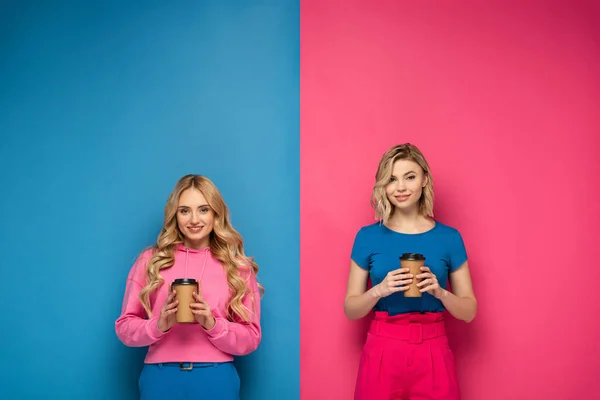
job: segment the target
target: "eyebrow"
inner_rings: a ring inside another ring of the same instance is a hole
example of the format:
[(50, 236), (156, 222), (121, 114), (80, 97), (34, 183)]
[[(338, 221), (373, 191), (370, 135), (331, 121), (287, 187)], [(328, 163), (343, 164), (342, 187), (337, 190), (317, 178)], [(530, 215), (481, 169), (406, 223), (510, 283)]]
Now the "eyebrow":
[[(416, 172), (411, 170), (412, 171), (409, 171), (402, 175), (405, 176), (406, 176), (412, 173), (415, 174), (416, 174)], [(397, 177), (393, 174), (390, 176), (395, 177)]]
[[(206, 207), (210, 207), (209, 206), (208, 204), (204, 204), (199, 206), (197, 207), (199, 208)], [(192, 208), (186, 205), (180, 205), (182, 206), (178, 206), (178, 208)]]

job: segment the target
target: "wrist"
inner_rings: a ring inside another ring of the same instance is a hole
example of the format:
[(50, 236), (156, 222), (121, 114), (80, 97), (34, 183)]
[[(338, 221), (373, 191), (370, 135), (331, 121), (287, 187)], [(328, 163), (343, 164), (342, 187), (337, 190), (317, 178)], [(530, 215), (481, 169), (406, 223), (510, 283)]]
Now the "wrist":
[(371, 295), (374, 298), (379, 299), (383, 296), (381, 296), (380, 291), (379, 284), (370, 289)]
[(152, 321), (151, 324), (152, 324), (150, 329), (153, 333), (154, 336), (160, 337), (167, 334), (171, 329), (165, 322), (165, 321), (160, 322), (160, 317), (155, 317), (157, 321)]
[(169, 330), (167, 329), (163, 329), (165, 328), (161, 326), (161, 324), (160, 317), (157, 322), (157, 327), (160, 332), (165, 333)]
[(215, 327), (216, 321), (216, 320), (213, 315), (213, 317), (207, 318), (205, 320), (205, 324), (203, 324), (203, 328), (206, 330), (210, 330)]
[(439, 296), (437, 298), (442, 301), (447, 297), (450, 292), (445, 289), (441, 288), (440, 291)]

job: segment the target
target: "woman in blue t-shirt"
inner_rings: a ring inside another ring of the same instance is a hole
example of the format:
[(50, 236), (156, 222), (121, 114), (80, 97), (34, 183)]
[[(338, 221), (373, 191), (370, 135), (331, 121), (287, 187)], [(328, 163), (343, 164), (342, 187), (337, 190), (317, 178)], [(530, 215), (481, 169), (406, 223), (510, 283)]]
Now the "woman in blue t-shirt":
[[(372, 200), (378, 222), (361, 228), (357, 234), (352, 250), (350, 270), (344, 306), (347, 317), (352, 320), (362, 318), (374, 309), (375, 313), (361, 357), (355, 393), (355, 400), (421, 399), (456, 400), (460, 398), (453, 357), (445, 333), (442, 311), (446, 310), (454, 317), (467, 322), (472, 321), (476, 314), (477, 302), (473, 291), (465, 247), (460, 232), (433, 219), (433, 181), (428, 163), (418, 148), (410, 144), (402, 144), (389, 149), (383, 156), (378, 167)], [(399, 257), (406, 253), (420, 253), (426, 258), (420, 274), (412, 276), (406, 268), (401, 268)], [(405, 297), (404, 293), (414, 280), (422, 297)], [(372, 287), (367, 291), (367, 282), (371, 277)], [(448, 279), (453, 291), (446, 290)]]

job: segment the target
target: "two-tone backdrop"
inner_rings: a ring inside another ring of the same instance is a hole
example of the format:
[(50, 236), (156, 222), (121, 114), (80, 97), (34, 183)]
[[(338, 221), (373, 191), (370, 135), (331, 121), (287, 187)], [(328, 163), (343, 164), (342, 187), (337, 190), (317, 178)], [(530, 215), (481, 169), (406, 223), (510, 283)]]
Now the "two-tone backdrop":
[(128, 270), (141, 250), (153, 243), (161, 227), (164, 204), (178, 177), (188, 173), (206, 174), (219, 186), (231, 210), (233, 224), (244, 236), (247, 254), (255, 256), (266, 292), (263, 302), (263, 341), (256, 353), (236, 359), (242, 381), (243, 400), (351, 400), (367, 321), (349, 322), (343, 314), (343, 301), (353, 236), (360, 227), (373, 222), (369, 198), (379, 157), (391, 145), (410, 141), (421, 148), (430, 162), (436, 186), (436, 218), (459, 229), (466, 241), (480, 313), (471, 325), (448, 320), (464, 400), (590, 399), (600, 397), (599, 302), (596, 295), (600, 274), (599, 224), (600, 80), (600, 9), (594, 1), (464, 3), (390, 1), (283, 0), (158, 2), (5, 1), (0, 9), (0, 245), (2, 327), (0, 331), (0, 398), (135, 399), (145, 350), (124, 347), (114, 333)]

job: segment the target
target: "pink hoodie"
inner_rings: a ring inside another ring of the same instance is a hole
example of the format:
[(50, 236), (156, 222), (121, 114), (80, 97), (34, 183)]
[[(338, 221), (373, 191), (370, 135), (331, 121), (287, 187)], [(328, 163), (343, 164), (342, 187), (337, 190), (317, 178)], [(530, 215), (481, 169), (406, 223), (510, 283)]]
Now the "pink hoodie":
[[(255, 350), (261, 341), (260, 312), (260, 296), (255, 275), (249, 272), (242, 273), (253, 295), (253, 300), (249, 293), (243, 298), (243, 303), (249, 311), (251, 323), (230, 322), (226, 317), (226, 309), (230, 294), (227, 278), (222, 264), (214, 258), (209, 248), (194, 250), (178, 244), (175, 254), (174, 266), (160, 271), (165, 283), (151, 295), (150, 299), (153, 318), (148, 319), (139, 299), (139, 293), (146, 283), (145, 268), (152, 254), (152, 250), (147, 250), (142, 253), (131, 269), (127, 280), (121, 315), (115, 323), (117, 336), (125, 345), (135, 347), (149, 346), (144, 363), (183, 362), (218, 362), (231, 361), (234, 355), (245, 355)], [(176, 324), (165, 334), (158, 329), (158, 317), (167, 297), (170, 283), (176, 278), (194, 278), (199, 282), (204, 299), (211, 307), (216, 323), (212, 329), (207, 331), (199, 324)]]

